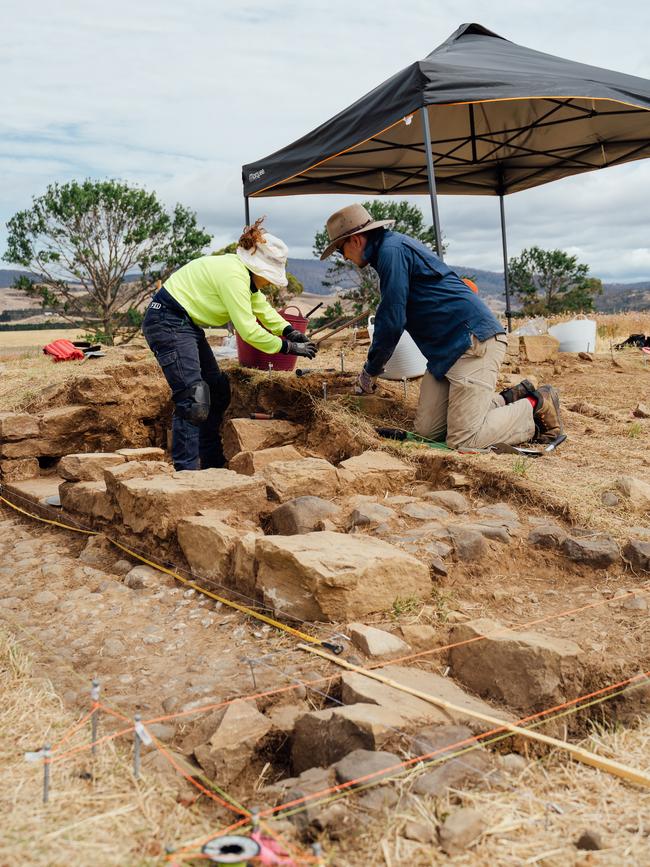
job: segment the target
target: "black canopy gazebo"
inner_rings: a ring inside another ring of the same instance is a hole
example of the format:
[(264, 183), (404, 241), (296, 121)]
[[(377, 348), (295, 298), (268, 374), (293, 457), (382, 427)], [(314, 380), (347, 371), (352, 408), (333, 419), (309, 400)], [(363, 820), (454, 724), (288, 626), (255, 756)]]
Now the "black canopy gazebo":
[(650, 157), (650, 80), (571, 61), (517, 45), (477, 24), (464, 24), (424, 59), (406, 67), (331, 119), (293, 143), (267, 157), (242, 167), (247, 219), (250, 223), (248, 197), (312, 194), (398, 195), (429, 194), (439, 252), (441, 236), (436, 194), (499, 196), (500, 203), (507, 316), (511, 322), (503, 196), (572, 175)]

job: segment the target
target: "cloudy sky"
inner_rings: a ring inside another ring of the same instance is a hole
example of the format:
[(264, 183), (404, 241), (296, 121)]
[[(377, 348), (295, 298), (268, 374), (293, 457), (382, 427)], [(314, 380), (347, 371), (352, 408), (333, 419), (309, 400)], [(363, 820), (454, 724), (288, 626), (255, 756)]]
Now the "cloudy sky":
[[(5, 251), (5, 221), (55, 180), (116, 177), (154, 189), (168, 206), (179, 201), (197, 211), (201, 223), (215, 236), (214, 248), (236, 238), (243, 223), (241, 165), (253, 162), (302, 136), (395, 72), (429, 53), (462, 23), (477, 22), (511, 40), (539, 50), (650, 79), (650, 4), (645, 0), (571, 0), (479, 0), (403, 0), (399, 3), (382, 0), (235, 0), (58, 0), (0, 0), (0, 256)], [(506, 201), (511, 256), (530, 245), (569, 250), (591, 266), (592, 273), (606, 280), (650, 280), (650, 159), (513, 194)], [(444, 196), (439, 202), (449, 261), (477, 268), (502, 269), (497, 198)], [(268, 228), (285, 239), (293, 256), (310, 256), (313, 236), (330, 212), (354, 199), (326, 196), (252, 200), (252, 216), (268, 214)], [(428, 214), (428, 199), (414, 198)]]

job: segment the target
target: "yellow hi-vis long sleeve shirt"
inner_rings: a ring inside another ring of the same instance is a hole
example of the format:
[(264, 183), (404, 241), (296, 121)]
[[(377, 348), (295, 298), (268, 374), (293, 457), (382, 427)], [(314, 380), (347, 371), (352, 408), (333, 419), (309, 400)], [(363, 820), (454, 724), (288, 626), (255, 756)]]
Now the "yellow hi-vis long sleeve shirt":
[[(231, 321), (236, 331), (245, 342), (268, 354), (274, 354), (280, 351), (283, 340), (278, 336), (289, 324), (271, 306), (261, 291), (251, 291), (250, 272), (236, 254), (224, 254), (197, 258), (184, 265), (165, 281), (164, 286), (169, 293), (185, 310), (195, 324), (204, 327), (222, 326)], [(257, 320), (270, 330), (264, 330)]]

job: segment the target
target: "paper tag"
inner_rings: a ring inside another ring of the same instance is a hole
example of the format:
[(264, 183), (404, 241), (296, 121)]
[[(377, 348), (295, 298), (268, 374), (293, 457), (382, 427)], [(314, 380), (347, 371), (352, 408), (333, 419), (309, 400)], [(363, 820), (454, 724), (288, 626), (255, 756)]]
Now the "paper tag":
[(153, 742), (151, 737), (142, 723), (143, 722), (136, 722), (134, 727), (136, 733), (142, 742), (143, 743), (148, 746), (152, 744)]
[(26, 752), (24, 755), (24, 760), (28, 762), (35, 762), (45, 757), (46, 751), (42, 749), (41, 750), (32, 752)]

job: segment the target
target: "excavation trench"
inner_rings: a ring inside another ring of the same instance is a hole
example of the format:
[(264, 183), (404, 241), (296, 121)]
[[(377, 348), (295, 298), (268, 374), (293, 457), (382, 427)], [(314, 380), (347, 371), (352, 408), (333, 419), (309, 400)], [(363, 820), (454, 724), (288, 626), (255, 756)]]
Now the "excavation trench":
[[(462, 493), (470, 503), (472, 517), (455, 516), (457, 524), (475, 522), (477, 510), (509, 504), (518, 513), (506, 540), (489, 540), (480, 558), (464, 559), (451, 549), (441, 569), (433, 570), (430, 600), (397, 600), (392, 610), (373, 613), (365, 622), (410, 642), (419, 627), (428, 627), (428, 650), (413, 644), (402, 664), (432, 675), (456, 674), (452, 645), (459, 642), (455, 632), (467, 621), (486, 617), (520, 632), (535, 631), (551, 639), (572, 639), (582, 648), (579, 667), (565, 661), (559, 676), (566, 680), (565, 701), (622, 681), (650, 667), (643, 613), (624, 606), (633, 588), (646, 593), (647, 583), (622, 563), (606, 570), (569, 562), (556, 551), (531, 549), (526, 535), (533, 519), (572, 518), (559, 501), (540, 495), (466, 456), (382, 440), (374, 432), (377, 425), (408, 428), (412, 412), (397, 387), (384, 389), (381, 397), (358, 398), (351, 393), (351, 377), (345, 374), (271, 375), (235, 368), (228, 370), (233, 395), (227, 419), (265, 413), (303, 426), (294, 444), (305, 457), (321, 457), (334, 464), (369, 450), (385, 450), (416, 469), (414, 480), (390, 496), (422, 504), (428, 494), (444, 488)], [(3, 509), (5, 537), (16, 536), (18, 548), (4, 547), (5, 591), (1, 610), (31, 637), (39, 667), (72, 709), (87, 709), (89, 681), (98, 673), (106, 700), (130, 717), (138, 710), (145, 718), (170, 717), (169, 745), (180, 752), (197, 725), (214, 710), (198, 712), (235, 696), (270, 693), (254, 702), (258, 712), (269, 719), (273, 711), (296, 705), (300, 714), (337, 709), (352, 702), (340, 672), (297, 648), (298, 640), (188, 589), (162, 573), (135, 590), (113, 569), (123, 553), (99, 545), (91, 558), (84, 539)], [(57, 460), (65, 454), (137, 446), (166, 448), (172, 409), (152, 364), (126, 402), (86, 406), (91, 421), (66, 430), (38, 458), (40, 480), (55, 480)], [(269, 783), (295, 773), (294, 723), (272, 729), (260, 738), (241, 773), (226, 786), (238, 798), (250, 803), (252, 788), (262, 774)], [(595, 725), (630, 724), (650, 708), (648, 685), (540, 725), (541, 732), (574, 739), (589, 734)], [(117, 520), (88, 515), (83, 525), (117, 539), (191, 578), (191, 569), (174, 535), (162, 540), (147, 532), (135, 533)], [(475, 692), (513, 720), (554, 705), (552, 701), (515, 705), (488, 684)], [(406, 516), (382, 536), (423, 558), (419, 519)], [(23, 486), (9, 482), (2, 492), (22, 507), (48, 518), (80, 518), (53, 513)], [(380, 746), (412, 756), (413, 726), (396, 724)], [(490, 748), (499, 752), (519, 751), (531, 757), (547, 753), (546, 748), (509, 734)], [(366, 730), (345, 731), (344, 743), (353, 748), (376, 749), (377, 744)], [(346, 634), (347, 622), (299, 625), (316, 636)], [(50, 397), (62, 411), (80, 398), (78, 383)], [(227, 596), (238, 587), (202, 577), (199, 582)], [(270, 534), (269, 514), (278, 504), (270, 502), (258, 529)], [(359, 659), (359, 650), (345, 641), (345, 657)], [(397, 511), (404, 506), (386, 497), (373, 498)], [(124, 372), (115, 376), (125, 390), (134, 377)], [(255, 607), (261, 601), (246, 589), (247, 603)], [(352, 510), (344, 494), (334, 498)], [(55, 598), (34, 602), (45, 591)], [(375, 535), (376, 526), (355, 531)], [(104, 732), (113, 725), (104, 718)]]

